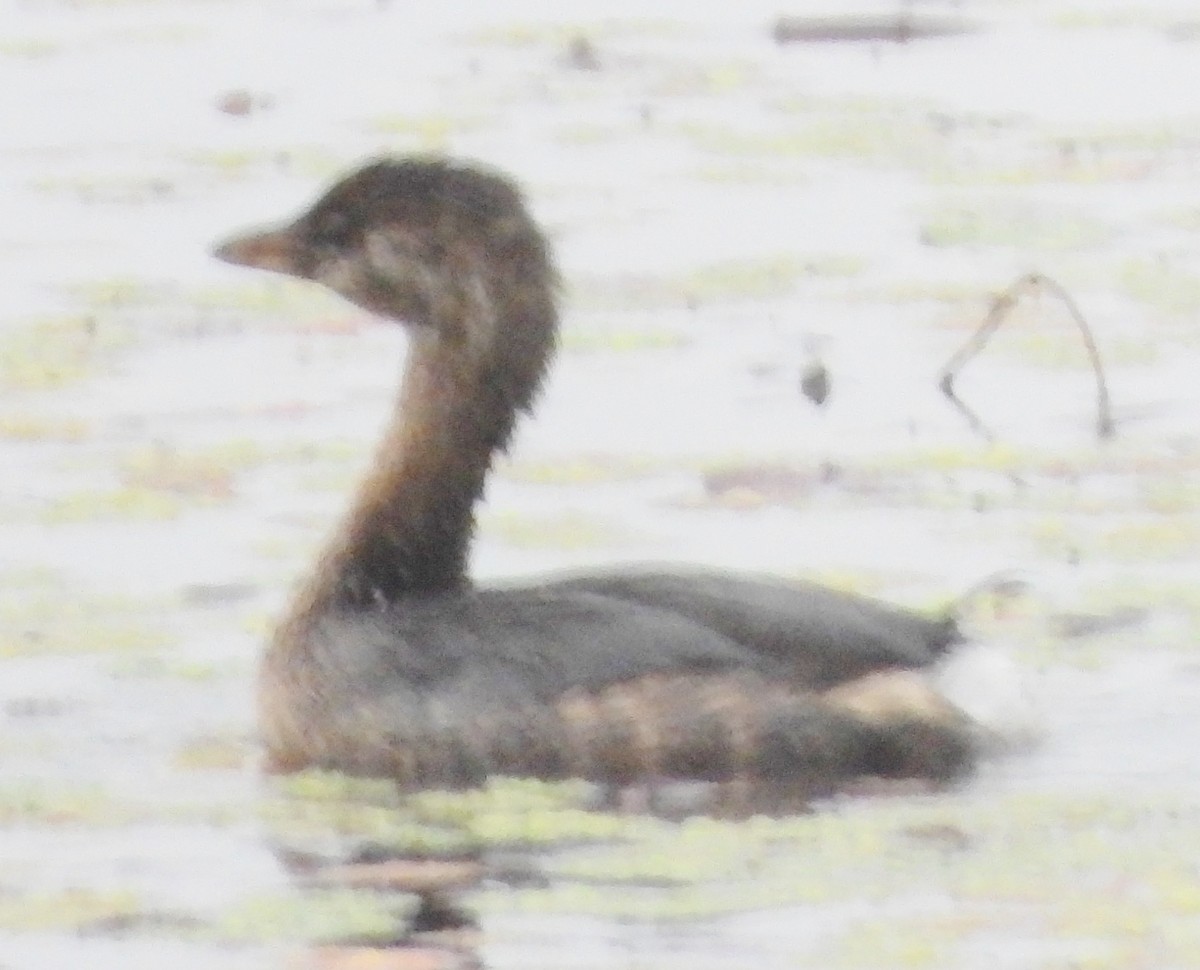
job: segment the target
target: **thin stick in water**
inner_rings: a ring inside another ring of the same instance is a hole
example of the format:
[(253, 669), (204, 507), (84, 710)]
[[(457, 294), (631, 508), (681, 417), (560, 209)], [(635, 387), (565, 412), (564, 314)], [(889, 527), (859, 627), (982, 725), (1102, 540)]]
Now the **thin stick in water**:
[(1022, 296), (1030, 292), (1047, 291), (1063, 303), (1079, 330), (1095, 376), (1097, 388), (1097, 437), (1103, 440), (1115, 435), (1109, 391), (1099, 352), (1091, 330), (1075, 302), (1063, 286), (1047, 276), (1031, 272), (1021, 277), (994, 298), (982, 323), (959, 350), (954, 353), (941, 370), (939, 387), (950, 402), (964, 417), (973, 431), (990, 441), (995, 441), (995, 435), (978, 416), (955, 392), (954, 382), (962, 368), (980, 352), (1007, 318)]

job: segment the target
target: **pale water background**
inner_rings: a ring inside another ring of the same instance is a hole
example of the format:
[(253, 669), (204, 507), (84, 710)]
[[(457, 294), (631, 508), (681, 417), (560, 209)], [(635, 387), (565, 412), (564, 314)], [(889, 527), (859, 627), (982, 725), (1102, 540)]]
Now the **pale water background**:
[[(0, 5), (0, 468), (0, 968), (350, 966), (306, 944), (315, 922), (270, 850), (274, 799), (256, 774), (251, 686), (258, 643), (367, 462), (404, 353), (401, 335), (318, 291), (216, 265), (207, 249), (229, 231), (296, 211), (335, 175), (378, 153), (439, 150), (511, 171), (553, 236), (566, 282), (564, 351), (540, 407), (490, 487), (474, 564), (484, 578), (626, 559), (702, 562), (805, 575), (927, 608), (945, 603), (993, 571), (1019, 569), (1029, 592), (976, 610), (981, 631), (1006, 643), (1041, 719), (1041, 743), (990, 763), (964, 788), (941, 795), (844, 800), (792, 822), (631, 826), (596, 849), (518, 852), (543, 882), (491, 881), (462, 901), (483, 927), (471, 950), (486, 967), (1188, 967), (1200, 965), (1200, 555), (1200, 388), (1196, 312), (1200, 304), (1200, 17), (1188, 3), (990, 2), (910, 5), (912, 17), (945, 17), (965, 32), (907, 42), (775, 44), (775, 17), (819, 12), (812, 4), (470, 4), (8, 0)], [(986, 444), (938, 396), (936, 371), (983, 316), (990, 296), (1030, 269), (1058, 279), (1082, 306), (1108, 364), (1119, 434), (1097, 444), (1090, 375), (1071, 324), (1051, 299), (1028, 303), (959, 384), (998, 435)], [(798, 370), (815, 344), (834, 375), (829, 406), (815, 410), (797, 394)], [(360, 966), (416, 966), (395, 953), (362, 956)], [(855, 11), (892, 17), (899, 7), (855, 5)]]

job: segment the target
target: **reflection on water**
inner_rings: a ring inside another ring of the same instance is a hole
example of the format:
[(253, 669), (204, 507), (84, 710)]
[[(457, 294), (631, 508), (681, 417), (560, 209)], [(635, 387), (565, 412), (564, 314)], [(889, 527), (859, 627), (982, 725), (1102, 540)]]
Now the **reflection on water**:
[[(271, 811), (274, 844), (303, 892), (331, 893), (336, 886), (389, 908), (395, 923), (325, 941), (309, 953), (318, 965), (387, 966), (612, 967), (993, 966), (998, 941), (1017, 966), (1086, 958), (1133, 945), (1125, 934), (1144, 921), (1178, 918), (1186, 929), (1200, 886), (1188, 853), (1200, 849), (1200, 809), (1194, 760), (1200, 733), (1190, 714), (1200, 690), (1200, 676), (1180, 678), (1176, 662), (1162, 657), (1131, 671), (1094, 672), (1047, 683), (1042, 700), (1058, 708), (1050, 720), (1069, 720), (1075, 730), (1051, 736), (1036, 750), (986, 764), (978, 777), (952, 791), (835, 798), (803, 814), (724, 820), (698, 814), (678, 819), (596, 810), (596, 793), (585, 786), (499, 781), (483, 792), (400, 797), (384, 787), (313, 775), (287, 783)], [(1100, 716), (1100, 708), (1132, 678), (1140, 691), (1124, 697), (1128, 717)], [(1161, 744), (1166, 718), (1178, 729), (1179, 747)], [(1172, 750), (1139, 761), (1137, 755), (1153, 743)], [(322, 847), (319, 854), (297, 849), (300, 838)], [(1116, 908), (1127, 914), (1125, 923), (1103, 922)]]
[[(1146, 647), (1136, 656), (1044, 671), (1035, 682), (1046, 734), (1036, 747), (985, 763), (977, 776), (951, 791), (834, 798), (795, 814), (730, 820), (697, 815), (668, 818), (606, 808), (602, 792), (585, 785), (497, 781), (481, 792), (400, 794), (390, 785), (311, 773), (266, 784), (249, 761), (239, 772), (138, 773), (123, 769), (109, 707), (93, 697), (92, 744), (80, 718), (43, 714), (42, 737), (68, 731), (74, 776), (111, 772), (114, 783), (0, 785), (0, 966), (44, 970), (83, 966), (208, 968), (483, 966), (501, 968), (876, 966), (993, 967), (998, 941), (1015, 966), (1058, 966), (1124, 952), (1161, 954), (1164, 966), (1199, 943), (1200, 857), (1200, 668), (1183, 653)], [(157, 700), (186, 713), (185, 695), (200, 707), (224, 704), (219, 685)], [(683, 790), (658, 800), (680, 808), (703, 803), (703, 792)], [(1143, 626), (1146, 641), (1170, 631)], [(1146, 935), (1157, 926), (1171, 927), (1162, 939)]]

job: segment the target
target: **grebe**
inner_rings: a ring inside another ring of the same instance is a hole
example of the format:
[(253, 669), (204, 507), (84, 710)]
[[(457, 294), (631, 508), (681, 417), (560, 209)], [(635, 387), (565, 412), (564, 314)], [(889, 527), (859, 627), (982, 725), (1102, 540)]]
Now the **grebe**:
[(214, 251), (224, 261), (319, 282), (366, 310), (404, 325), (410, 344), (400, 395), (372, 469), (342, 523), (268, 645), (260, 677), (260, 716), (269, 770), (285, 772), (312, 766), (393, 778), (408, 788), (470, 786), (492, 775), (587, 779), (620, 786), (658, 778), (745, 780), (823, 788), (866, 775), (950, 779), (969, 768), (975, 756), (971, 722), (929, 685), (925, 669), (961, 639), (952, 620), (930, 618), (873, 600), (806, 583), (696, 569), (636, 568), (577, 574), (507, 586), (476, 586), (466, 573), (475, 510), (494, 456), (508, 445), (518, 418), (532, 407), (557, 342), (557, 277), (547, 243), (515, 187), (500, 174), (443, 159), (376, 160), (339, 181), (296, 221), (232, 238)]

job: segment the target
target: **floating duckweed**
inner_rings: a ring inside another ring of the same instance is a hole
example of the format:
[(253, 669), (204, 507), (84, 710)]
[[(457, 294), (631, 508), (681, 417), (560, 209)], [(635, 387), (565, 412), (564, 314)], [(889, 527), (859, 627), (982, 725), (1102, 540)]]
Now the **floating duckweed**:
[(960, 246), (983, 245), (1011, 247), (1022, 249), (1065, 250), (1102, 244), (1111, 237), (1111, 228), (1080, 211), (1006, 198), (942, 204), (927, 215), (921, 229), (921, 240), (929, 246)]
[(71, 284), (63, 288), (69, 295), (95, 309), (113, 309), (164, 302), (173, 296), (169, 289), (138, 279), (123, 277), (107, 277)]
[(184, 511), (185, 505), (178, 496), (154, 489), (135, 486), (105, 491), (81, 491), (60, 496), (46, 505), (38, 518), (45, 524), (67, 524), (111, 519), (126, 520), (163, 520), (176, 518)]
[(902, 455), (886, 456), (878, 460), (876, 468), (881, 471), (898, 471), (906, 469), (933, 469), (944, 472), (963, 470), (985, 470), (1001, 472), (1027, 471), (1033, 468), (1042, 467), (1047, 462), (1061, 463), (1062, 459), (1027, 448), (1023, 448), (1007, 443), (994, 443), (985, 445), (959, 446), (942, 446), (922, 449)]
[(21, 38), (9, 38), (0, 43), (0, 56), (24, 59), (39, 59), (59, 53), (62, 49), (59, 43), (43, 37), (25, 37)]
[(186, 681), (201, 682), (216, 680), (229, 672), (226, 668), (215, 663), (166, 655), (135, 653), (120, 656), (109, 662), (106, 668), (109, 674), (118, 678), (148, 678), (171, 677)]
[(213, 502), (226, 501), (233, 497), (234, 478), (237, 471), (261, 463), (265, 456), (264, 451), (252, 442), (241, 441), (195, 451), (183, 451), (162, 445), (145, 446), (129, 453), (121, 460), (120, 475), (126, 489), (155, 491)]
[(1156, 217), (1155, 221), (1170, 227), (1190, 232), (1200, 231), (1200, 207), (1190, 205), (1180, 208), (1171, 208), (1160, 213)]
[(106, 204), (127, 205), (166, 200), (175, 194), (175, 184), (168, 178), (152, 175), (111, 175), (52, 177), (41, 177), (33, 180), (31, 184), (36, 190), (50, 194), (69, 195), (86, 204)]
[[(1157, 580), (1150, 582), (1122, 576), (1118, 582), (1101, 584), (1090, 588), (1086, 591), (1078, 607), (1081, 611), (1164, 610), (1185, 614), (1190, 618), (1191, 624), (1200, 627), (1200, 590), (1192, 583), (1186, 582)], [(1200, 637), (1195, 637), (1190, 645), (1200, 644)]]
[(683, 333), (664, 329), (594, 328), (585, 329), (576, 327), (565, 332), (562, 338), (562, 346), (565, 351), (576, 353), (588, 353), (607, 352), (620, 353), (645, 350), (670, 350), (682, 348), (690, 344), (690, 339)]
[(374, 940), (390, 942), (402, 934), (406, 917), (415, 904), (409, 899), (381, 896), (370, 892), (340, 889), (327, 891), (313, 890), (301, 896), (262, 896), (247, 900), (223, 914), (215, 923), (214, 932), (218, 937), (237, 942), (261, 942), (306, 940), (311, 942), (364, 941)]
[(480, 516), (480, 532), (487, 537), (520, 548), (582, 549), (625, 544), (635, 542), (644, 537), (630, 532), (615, 519), (582, 512), (570, 512), (548, 516), (537, 516), (509, 511), (492, 513)]
[(531, 484), (548, 485), (580, 485), (626, 481), (650, 476), (668, 467), (664, 460), (645, 455), (586, 455), (566, 458), (555, 461), (522, 461), (505, 463), (497, 469), (497, 473), (508, 479)]
[(464, 35), (462, 39), (469, 43), (516, 47), (543, 46), (562, 46), (582, 36), (593, 36), (603, 38), (657, 36), (677, 36), (686, 31), (686, 27), (674, 19), (623, 18), (606, 18), (601, 22), (572, 23), (566, 22), (509, 22), (476, 29)]
[(1146, 479), (1138, 483), (1139, 498), (1146, 511), (1162, 514), (1175, 514), (1200, 511), (1200, 483), (1190, 478), (1167, 478), (1165, 479)]
[(170, 643), (172, 638), (145, 617), (145, 603), (134, 604), (119, 598), (78, 595), (65, 597), (50, 590), (23, 590), (19, 587), (0, 590), (0, 656), (19, 656), (52, 653), (97, 653), (145, 650)]
[(589, 787), (587, 783), (576, 781), (555, 782), (536, 779), (493, 778), (482, 788), (458, 792), (430, 791), (411, 795), (407, 803), (424, 816), (432, 819), (466, 821), (476, 814), (487, 812), (527, 812), (577, 808), (587, 796)]
[(275, 782), (282, 796), (313, 802), (336, 802), (348, 800), (355, 800), (367, 803), (384, 804), (395, 803), (397, 797), (395, 784), (391, 781), (356, 777), (338, 772), (313, 769), (293, 774), (280, 779)]
[(189, 770), (239, 770), (246, 766), (251, 755), (250, 746), (243, 737), (204, 737), (190, 740), (182, 744), (172, 757), (173, 766)]
[(132, 892), (121, 890), (67, 889), (59, 892), (12, 896), (6, 894), (0, 897), (0, 927), (17, 932), (48, 932), (86, 929), (91, 925), (135, 916), (143, 910), (141, 900)]
[(479, 848), (570, 845), (631, 838), (645, 832), (653, 821), (579, 809), (586, 785), (497, 778), (483, 788), (461, 792), (429, 791), (401, 794), (390, 782), (350, 779), (335, 773), (306, 772), (281, 784), (280, 795), (264, 806), (264, 819), (279, 838), (297, 845), (305, 840), (350, 837), (397, 851), (422, 854), (475, 852)]
[(480, 843), (490, 846), (525, 846), (594, 841), (605, 841), (628, 836), (638, 825), (615, 815), (594, 813), (569, 809), (551, 809), (537, 812), (518, 810), (510, 813), (490, 812), (482, 813), (471, 819), (467, 828)]
[(346, 318), (350, 316), (342, 302), (320, 288), (310, 288), (273, 280), (268, 281), (206, 286), (190, 290), (183, 296), (190, 305), (200, 310), (227, 313), (232, 309), (244, 314), (251, 313), (270, 317), (294, 328), (309, 325), (315, 320), (327, 321), (332, 318)]
[(128, 347), (132, 341), (132, 332), (124, 326), (99, 325), (93, 316), (80, 315), (40, 319), (0, 334), (0, 386), (20, 390), (45, 390), (58, 388), (94, 375), (100, 371), (114, 354)]
[(1129, 560), (1190, 558), (1194, 553), (1200, 540), (1200, 523), (1190, 517), (1173, 515), (1149, 517), (1123, 523), (1100, 532), (1097, 542), (1100, 551), (1115, 558)]
[(669, 67), (652, 81), (647, 93), (657, 98), (699, 97), (717, 97), (738, 92), (755, 81), (761, 74), (760, 65), (746, 60), (729, 60), (724, 62), (716, 61), (703, 65), (685, 64)]
[(0, 786), (0, 825), (7, 827), (22, 825), (74, 826), (82, 824), (95, 825), (123, 825), (139, 820), (144, 814), (140, 808), (121, 801), (99, 786), (70, 786), (44, 783), (18, 782)]
[[(860, 274), (866, 265), (863, 257), (846, 253), (815, 253), (802, 256), (788, 254), (710, 263), (685, 272), (653, 275), (635, 274), (574, 279), (569, 296), (572, 307), (588, 310), (647, 310), (715, 303), (733, 303), (774, 298), (790, 294), (803, 282), (816, 279), (847, 278)], [(687, 336), (662, 330), (657, 338), (677, 345)], [(572, 340), (581, 338), (568, 331), (564, 336), (565, 345), (570, 348)]]
[(278, 795), (263, 804), (261, 813), (265, 823), (277, 838), (288, 843), (303, 844), (312, 841), (322, 844), (332, 837), (365, 841), (397, 851), (421, 854), (459, 853), (472, 847), (472, 840), (461, 827), (429, 824), (409, 810), (393, 782), (384, 780), (360, 779), (333, 772), (308, 771), (288, 778), (278, 784)]
[(48, 441), (77, 442), (88, 438), (92, 432), (91, 424), (84, 419), (53, 416), (7, 414), (0, 416), (0, 439), (15, 441)]
[(1155, 911), (1163, 911), (1193, 918), (1200, 917), (1200, 881), (1195, 872), (1186, 870), (1182, 872), (1176, 871), (1155, 874), (1150, 880), (1156, 900)]
[(478, 119), (438, 115), (383, 115), (371, 119), (366, 123), (369, 129), (383, 135), (398, 137), (403, 140), (406, 149), (414, 149), (424, 151), (447, 151), (453, 137), (467, 133), (479, 127), (481, 123)]
[(1164, 312), (1192, 315), (1200, 306), (1200, 277), (1184, 269), (1177, 268), (1168, 262), (1139, 258), (1128, 261), (1118, 268), (1116, 276), (1121, 289), (1130, 296)]
[(693, 299), (706, 302), (719, 300), (768, 298), (789, 293), (800, 280), (816, 278), (847, 277), (860, 273), (864, 267), (864, 258), (858, 255), (844, 254), (820, 254), (807, 257), (789, 256), (711, 264), (682, 278), (682, 287)]
[(462, 829), (423, 823), (397, 808), (346, 801), (306, 802), (298, 798), (266, 802), (261, 813), (264, 822), (275, 838), (289, 845), (326, 844), (332, 839), (371, 844), (401, 854), (434, 855), (443, 854), (458, 855), (474, 849), (475, 842)]
[(739, 131), (728, 126), (697, 122), (688, 122), (674, 126), (673, 132), (699, 151), (728, 157), (793, 158), (826, 157), (847, 158), (875, 163), (897, 163), (908, 166), (924, 167), (935, 163), (941, 143), (936, 131), (921, 118), (899, 116), (894, 110), (889, 112), (864, 111), (852, 114), (843, 112), (815, 113), (797, 116), (792, 125), (767, 131)]

